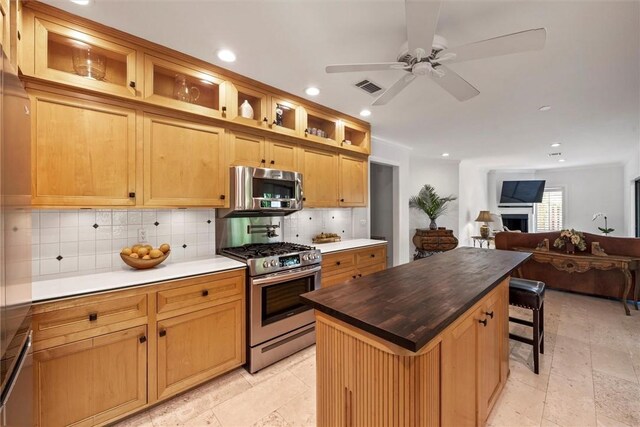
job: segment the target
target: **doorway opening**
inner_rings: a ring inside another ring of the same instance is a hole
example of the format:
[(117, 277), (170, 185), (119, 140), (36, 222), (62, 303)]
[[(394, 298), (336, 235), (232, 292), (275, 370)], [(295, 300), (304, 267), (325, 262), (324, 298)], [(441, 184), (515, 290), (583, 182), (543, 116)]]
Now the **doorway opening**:
[(395, 241), (397, 233), (397, 220), (398, 210), (395, 202), (398, 191), (397, 185), (398, 181), (398, 167), (385, 164), (371, 162), (370, 167), (370, 233), (371, 239), (387, 240), (387, 267), (393, 267)]
[(640, 179), (636, 179), (638, 180), (635, 180), (635, 237), (640, 237)]

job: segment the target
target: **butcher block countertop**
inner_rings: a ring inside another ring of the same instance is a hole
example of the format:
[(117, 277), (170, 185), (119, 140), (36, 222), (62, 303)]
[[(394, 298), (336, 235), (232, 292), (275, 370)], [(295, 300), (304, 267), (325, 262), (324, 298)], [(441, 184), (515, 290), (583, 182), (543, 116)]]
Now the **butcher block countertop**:
[(411, 351), (416, 352), (481, 299), (529, 258), (532, 254), (510, 251), (463, 247), (372, 274), (344, 284), (307, 293), (301, 296), (303, 301), (317, 310)]

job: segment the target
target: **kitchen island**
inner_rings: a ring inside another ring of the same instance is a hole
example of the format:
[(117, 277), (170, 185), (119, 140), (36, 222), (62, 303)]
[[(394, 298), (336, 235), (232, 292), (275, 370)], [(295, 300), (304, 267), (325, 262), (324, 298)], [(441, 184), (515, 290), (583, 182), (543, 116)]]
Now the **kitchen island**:
[(485, 249), (461, 248), (380, 272), (340, 285), (301, 295), (302, 300), (316, 309), (317, 353), (317, 426), (427, 426), (444, 425), (449, 426), (484, 425), (491, 409), (505, 384), (508, 372), (508, 281), (511, 273), (529, 258), (530, 254)]

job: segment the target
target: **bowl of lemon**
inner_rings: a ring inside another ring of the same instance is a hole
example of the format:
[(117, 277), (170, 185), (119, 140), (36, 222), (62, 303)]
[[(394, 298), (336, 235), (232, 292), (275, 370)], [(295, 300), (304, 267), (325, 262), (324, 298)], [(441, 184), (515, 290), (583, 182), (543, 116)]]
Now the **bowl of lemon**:
[(162, 263), (170, 254), (171, 249), (169, 244), (165, 243), (154, 249), (151, 245), (145, 244), (138, 244), (128, 247), (123, 248), (120, 254), (123, 261), (128, 265), (136, 269), (146, 269), (154, 267)]

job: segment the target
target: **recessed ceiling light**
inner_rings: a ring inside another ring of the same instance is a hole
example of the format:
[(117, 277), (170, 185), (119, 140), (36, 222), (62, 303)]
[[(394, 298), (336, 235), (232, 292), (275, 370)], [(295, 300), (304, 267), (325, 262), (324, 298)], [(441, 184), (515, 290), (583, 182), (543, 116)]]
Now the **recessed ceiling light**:
[(444, 157), (449, 157), (450, 155), (449, 153), (445, 152), (446, 153), (442, 153), (441, 156)]
[(371, 111), (367, 109), (363, 109), (359, 114), (363, 117), (367, 117), (371, 115)]
[(558, 161), (562, 163), (566, 161), (565, 159), (559, 159)]
[(316, 87), (308, 87), (305, 89), (305, 93), (310, 96), (317, 96), (320, 92), (320, 90)]
[(539, 107), (539, 111), (545, 112), (551, 110), (551, 106), (545, 105), (547, 106), (543, 106)]
[(226, 49), (220, 49), (217, 53), (218, 58), (223, 61), (226, 62), (235, 62), (236, 58), (236, 57), (235, 53), (230, 50)]
[(557, 142), (556, 143), (552, 143), (551, 146), (551, 147), (555, 147), (553, 148), (561, 146), (561, 143)]

